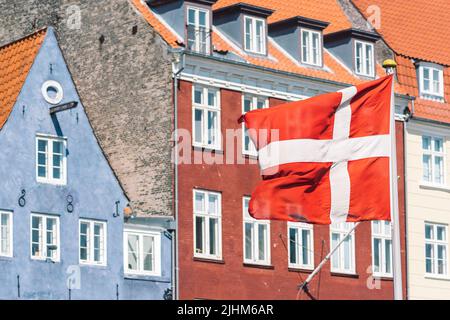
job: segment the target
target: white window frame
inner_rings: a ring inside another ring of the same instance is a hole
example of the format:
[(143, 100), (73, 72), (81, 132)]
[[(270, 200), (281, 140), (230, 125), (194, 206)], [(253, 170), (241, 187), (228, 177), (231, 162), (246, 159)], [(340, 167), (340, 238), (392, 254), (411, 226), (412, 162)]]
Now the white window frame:
[[(339, 247), (333, 254), (330, 259), (330, 269), (332, 273), (347, 274), (356, 274), (356, 270), (355, 247), (355, 231), (353, 230), (349, 236), (351, 239), (351, 263), (351, 268), (347, 270), (343, 267), (344, 265), (344, 255), (343, 253), (344, 249), (343, 242)], [(344, 222), (348, 225), (348, 229), (342, 228), (344, 223), (339, 223), (337, 227), (335, 224), (330, 224), (330, 247), (332, 250), (332, 237), (333, 233), (339, 234), (339, 238), (338, 242), (343, 238), (354, 225), (354, 223), (350, 222)], [(339, 253), (339, 267), (333, 267), (333, 261), (335, 258), (337, 253)]]
[[(356, 40), (354, 40), (354, 59), (355, 73), (362, 76), (373, 77), (375, 76), (375, 48), (374, 44), (366, 41)], [(366, 53), (366, 49), (367, 45), (371, 47), (372, 56), (370, 58), (371, 65), (371, 70), (367, 70), (367, 67), (366, 62), (368, 58)], [(362, 44), (362, 56), (360, 57), (361, 61), (361, 69), (358, 73), (358, 62), (357, 64), (358, 58), (358, 48), (357, 50), (358, 44)]]
[[(59, 137), (47, 135), (37, 134), (36, 137), (36, 155), (35, 164), (36, 176), (37, 182), (42, 183), (57, 185), (67, 185), (67, 139), (63, 137)], [(63, 143), (61, 171), (61, 178), (57, 179), (53, 178), (53, 141), (61, 142)], [(38, 156), (39, 152), (38, 145), (40, 140), (47, 142), (46, 163), (46, 169), (47, 177), (40, 177), (39, 174)]]
[[(372, 272), (374, 276), (393, 278), (393, 264), (392, 241), (392, 227), (390, 223), (387, 227), (384, 221), (372, 221), (371, 225), (372, 241)], [(374, 240), (378, 238), (381, 242), (381, 252), (380, 259), (379, 264), (380, 262), (380, 271), (375, 271), (375, 251)], [(386, 272), (386, 241), (391, 241), (390, 262), (390, 272)], [(375, 223), (379, 223), (379, 227), (382, 232), (375, 232)], [(388, 235), (386, 232), (386, 228), (388, 228)]]
[[(266, 42), (266, 19), (259, 18), (252, 16), (244, 16), (244, 50), (248, 52), (264, 55), (266, 54), (266, 49), (267, 45)], [(260, 48), (262, 49), (259, 51), (257, 50), (258, 40), (257, 42), (256, 31), (257, 31), (256, 26), (256, 21), (262, 22), (261, 39)], [(250, 32), (248, 32), (247, 27), (247, 20), (250, 20), (251, 22), (250, 26), (251, 28)], [(248, 44), (246, 34), (249, 33), (250, 35), (250, 42)]]
[[(270, 220), (259, 220), (255, 219), (248, 214), (245, 209), (245, 201), (249, 201), (251, 197), (243, 197), (242, 202), (243, 224), (243, 260), (245, 264), (261, 265), (266, 266), (270, 266), (271, 262), (271, 235)], [(266, 259), (262, 260), (257, 258), (259, 250), (259, 244), (258, 240), (259, 236), (259, 225), (263, 225), (267, 227), (267, 233), (265, 239), (266, 248), (265, 255)], [(247, 223), (252, 224), (253, 228), (251, 243), (252, 251), (252, 259), (246, 259), (245, 238), (245, 227)]]
[(0, 256), (3, 257), (13, 257), (13, 212), (9, 211), (0, 210), (0, 249), (1, 251), (2, 245), (3, 247), (2, 240), (4, 238), (3, 231), (1, 227), (1, 219), (3, 215), (5, 215), (9, 217), (8, 222), (9, 220), (9, 225), (7, 226), (9, 235), (7, 239), (9, 243), (9, 251), (7, 252), (2, 252), (0, 251)]
[[(216, 150), (222, 150), (221, 119), (220, 96), (220, 89), (194, 84), (192, 87), (192, 145), (196, 147), (209, 149)], [(215, 143), (209, 144), (208, 141), (208, 122), (207, 116), (208, 112), (216, 112), (217, 122), (217, 127), (214, 133), (216, 136)], [(196, 141), (196, 134), (197, 136), (195, 121), (195, 109), (202, 110), (203, 114), (202, 123), (201, 142)], [(209, 92), (214, 92), (215, 96), (215, 105), (213, 106), (208, 105), (208, 96)], [(202, 99), (201, 103), (195, 103), (195, 95), (196, 89), (200, 89), (202, 92)]]
[[(439, 65), (423, 62), (422, 61), (419, 65), (418, 75), (419, 73), (419, 84), (420, 94), (422, 98), (431, 99), (436, 98), (439, 100), (443, 100), (444, 96), (444, 86), (443, 67)], [(428, 68), (430, 77), (429, 82), (429, 88), (427, 91), (425, 88), (425, 83), (424, 70)], [(435, 81), (434, 76), (434, 71), (437, 71), (439, 80), (438, 91), (435, 91), (433, 82)]]
[[(30, 216), (30, 256), (32, 260), (45, 260), (50, 259), (54, 262), (60, 262), (61, 245), (60, 244), (60, 217), (55, 215), (41, 214), (32, 213)], [(47, 246), (48, 245), (46, 240), (47, 236), (47, 219), (56, 219), (56, 245), (57, 249), (54, 258), (47, 258)], [(33, 225), (32, 223), (33, 217), (37, 217), (42, 219), (42, 230), (40, 230), (40, 237), (39, 243), (41, 255), (37, 256), (33, 256), (32, 246), (33, 244), (32, 232), (33, 230)]]
[[(129, 228), (125, 228), (124, 231), (123, 243), (124, 247), (124, 273), (127, 275), (150, 276), (161, 276), (161, 256), (162, 252), (161, 245), (161, 232), (149, 230), (142, 230)], [(139, 245), (139, 249), (138, 270), (130, 270), (128, 267), (128, 235), (133, 235), (138, 237)], [(144, 269), (143, 248), (143, 238), (144, 236), (153, 238), (154, 252), (154, 270), (150, 271)]]
[[(194, 248), (193, 246), (194, 257), (207, 259), (220, 260), (222, 259), (222, 202), (221, 193), (207, 190), (199, 189), (193, 189), (193, 240)], [(205, 223), (204, 228), (202, 231), (202, 242), (204, 245), (204, 251), (206, 252), (201, 253), (196, 251), (197, 245), (197, 234), (196, 217), (200, 217), (204, 218)], [(211, 248), (210, 239), (210, 224), (212, 219), (217, 219), (217, 231), (216, 248), (217, 254), (209, 254)], [(210, 195), (216, 196), (218, 203), (217, 214), (215, 215), (208, 212), (208, 199)], [(195, 207), (196, 195), (198, 193), (203, 194), (204, 200), (203, 207), (204, 205), (204, 211), (197, 211)]]
[[(423, 185), (437, 186), (441, 186), (441, 187), (446, 185), (446, 150), (445, 152), (446, 144), (446, 139), (442, 136), (430, 134), (421, 134), (421, 144), (422, 156), (421, 160), (422, 172), (422, 176), (421, 180)], [(436, 168), (435, 167), (435, 157), (442, 157), (442, 183), (435, 182), (434, 176)], [(431, 177), (431, 181), (425, 181), (424, 177), (423, 156), (430, 156), (431, 160), (430, 173)], [(442, 140), (442, 152), (436, 151), (434, 150), (435, 140)], [(427, 150), (423, 148), (423, 139), (427, 136), (430, 140), (430, 149)]]
[[(195, 47), (193, 51), (198, 52), (202, 52), (201, 47), (201, 43), (199, 35), (200, 30), (200, 21), (199, 16), (200, 18), (199, 12), (204, 12), (206, 15), (206, 24), (204, 32), (208, 34), (206, 39), (205, 48), (205, 55), (210, 53), (211, 40), (209, 32), (210, 32), (210, 10), (203, 8), (193, 6), (189, 5), (186, 10), (186, 25), (189, 26), (193, 24), (189, 24), (189, 11), (191, 10), (195, 11), (195, 22), (194, 26), (196, 34), (195, 37)], [(189, 34), (187, 34), (187, 45), (189, 45)]]
[[(425, 276), (433, 276), (445, 278), (449, 277), (448, 271), (449, 273), (448, 266), (448, 224), (437, 223), (425, 221), (424, 226), (424, 239), (425, 247), (424, 245), (425, 269)], [(438, 246), (445, 246), (445, 272), (442, 274), (436, 272), (437, 268), (437, 261), (438, 259), (436, 254)], [(432, 269), (435, 270), (431, 272), (427, 272), (426, 267), (426, 259), (427, 261), (426, 252), (426, 245), (428, 244), (432, 245), (433, 249), (433, 254)], [(445, 233), (445, 240), (437, 240), (437, 233), (436, 231), (438, 226), (440, 227), (444, 227)], [(427, 225), (432, 226), (433, 228), (433, 233), (434, 239), (427, 239), (425, 229)]]
[[(312, 224), (303, 223), (297, 222), (290, 222), (290, 220), (287, 224), (288, 253), (288, 266), (291, 268), (303, 269), (310, 270), (314, 270), (314, 229)], [(307, 246), (309, 263), (303, 263), (302, 254), (302, 249), (304, 246), (303, 239), (301, 235), (304, 230), (308, 231), (310, 234), (309, 239), (309, 243)], [(297, 240), (294, 244), (296, 249), (297, 263), (291, 263), (291, 247), (290, 230), (295, 228), (297, 231)]]
[[(301, 62), (304, 64), (316, 66), (322, 66), (322, 34), (320, 31), (316, 31), (311, 29), (301, 28), (300, 38), (301, 48)], [(318, 35), (317, 60), (314, 64), (314, 52), (313, 48), (314, 48), (313, 34)], [(303, 34), (308, 33), (308, 43), (305, 45), (304, 40)], [(304, 53), (303, 49), (306, 45), (307, 57), (302, 53)]]
[[(108, 249), (107, 242), (107, 222), (103, 221), (88, 219), (82, 218), (84, 219), (79, 219), (78, 246), (79, 259), (79, 263), (83, 265), (107, 266), (107, 247)], [(100, 243), (103, 244), (103, 255), (102, 259), (98, 262), (94, 260), (94, 225), (102, 225), (103, 231), (103, 241)], [(81, 223), (85, 223), (89, 225), (88, 229), (89, 231), (87, 242), (88, 257), (87, 260), (81, 260), (81, 246), (80, 242), (81, 238)]]
[[(242, 94), (242, 114), (246, 114), (245, 107), (245, 100), (247, 99), (251, 99), (250, 110), (248, 111), (257, 110), (258, 102), (261, 102), (261, 100), (264, 100), (262, 109), (268, 108), (269, 100), (267, 97), (253, 95), (247, 94)], [(250, 138), (249, 148), (250, 149), (246, 150), (245, 145), (245, 139), (246, 135), (245, 131), (246, 127), (245, 128), (245, 123), (242, 123), (242, 154), (245, 155), (254, 156), (254, 157), (258, 156), (258, 153), (255, 146), (251, 140)]]

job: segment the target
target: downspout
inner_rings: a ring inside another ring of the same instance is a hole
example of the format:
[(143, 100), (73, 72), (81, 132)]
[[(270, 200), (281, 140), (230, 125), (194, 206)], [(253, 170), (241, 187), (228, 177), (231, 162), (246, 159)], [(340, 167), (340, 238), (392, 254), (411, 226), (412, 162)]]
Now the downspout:
[(415, 98), (411, 97), (411, 112), (405, 115), (403, 131), (403, 143), (404, 153), (403, 157), (404, 165), (404, 183), (405, 215), (405, 261), (406, 283), (406, 295), (405, 299), (409, 301), (409, 290), (410, 278), (408, 270), (409, 253), (408, 246), (408, 207), (409, 203), (408, 202), (408, 183), (407, 150), (407, 132), (408, 134), (407, 127), (408, 121), (413, 117), (414, 113), (414, 102)]
[(170, 49), (170, 52), (176, 55), (176, 60), (173, 64), (173, 79), (174, 83), (173, 87), (174, 91), (173, 97), (174, 101), (174, 126), (173, 124), (174, 132), (174, 173), (174, 210), (175, 230), (172, 231), (172, 284), (173, 296), (175, 300), (179, 300), (179, 281), (178, 283), (179, 275), (179, 250), (177, 234), (178, 230), (179, 201), (178, 186), (178, 153), (175, 148), (178, 142), (178, 78), (180, 74), (184, 69), (184, 63), (185, 53), (183, 49), (179, 50)]

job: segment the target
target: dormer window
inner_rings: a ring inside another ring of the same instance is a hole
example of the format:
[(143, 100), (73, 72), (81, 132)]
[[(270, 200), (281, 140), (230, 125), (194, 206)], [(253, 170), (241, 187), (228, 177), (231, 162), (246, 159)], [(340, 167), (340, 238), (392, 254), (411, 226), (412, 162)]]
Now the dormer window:
[(374, 77), (374, 44), (372, 43), (361, 41), (359, 40), (355, 40), (355, 70), (356, 74), (370, 77)]
[(301, 29), (301, 62), (305, 64), (320, 66), (322, 65), (322, 59), (321, 36), (321, 32), (305, 29)]
[(188, 6), (187, 11), (187, 40), (188, 50), (204, 54), (209, 54), (210, 50), (210, 27), (209, 10), (201, 8)]
[(443, 74), (443, 68), (440, 66), (428, 63), (420, 63), (418, 71), (419, 77), (419, 81), (420, 93), (422, 97), (429, 98), (438, 98), (442, 99), (444, 95)]
[(244, 47), (246, 51), (259, 54), (266, 54), (266, 33), (265, 20), (259, 18), (248, 16), (244, 16), (244, 29), (245, 34), (244, 43)]

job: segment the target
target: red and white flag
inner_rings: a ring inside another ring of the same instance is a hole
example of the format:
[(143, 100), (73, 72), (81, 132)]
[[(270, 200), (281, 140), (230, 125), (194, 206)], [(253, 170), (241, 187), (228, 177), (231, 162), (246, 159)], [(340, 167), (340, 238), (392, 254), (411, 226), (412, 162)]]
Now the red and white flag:
[(393, 79), (392, 75), (380, 79), (319, 96), (266, 109), (251, 111), (242, 116), (240, 121), (244, 121), (250, 136), (257, 149), (263, 178), (252, 194), (249, 209), (250, 215), (258, 219), (301, 221), (319, 224), (324, 224), (370, 220), (390, 220), (391, 204), (391, 158), (393, 147), (391, 135), (395, 135), (392, 99), (392, 87)]

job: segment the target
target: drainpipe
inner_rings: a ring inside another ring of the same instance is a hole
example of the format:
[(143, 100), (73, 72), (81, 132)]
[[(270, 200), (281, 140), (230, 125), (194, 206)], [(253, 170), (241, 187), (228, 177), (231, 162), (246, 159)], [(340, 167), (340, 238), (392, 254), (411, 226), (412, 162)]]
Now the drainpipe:
[(404, 188), (405, 210), (405, 258), (406, 286), (406, 295), (405, 299), (409, 301), (409, 286), (410, 282), (408, 268), (409, 255), (408, 244), (408, 185), (407, 149), (407, 125), (409, 120), (413, 117), (414, 113), (414, 102), (415, 98), (410, 96), (411, 102), (411, 109), (410, 113), (405, 115), (404, 121), (403, 134), (403, 138), (404, 154), (403, 158), (404, 168)]
[[(173, 296), (175, 300), (179, 300), (179, 285), (178, 281), (179, 277), (179, 252), (177, 235), (178, 229), (179, 198), (178, 191), (178, 153), (174, 151), (174, 198), (175, 208), (174, 212), (175, 224), (175, 230), (173, 230), (172, 239), (172, 259), (173, 263), (172, 274), (172, 278)], [(174, 83), (173, 88), (174, 92), (173, 96), (174, 102), (174, 149), (178, 141), (178, 131), (177, 133), (178, 125), (178, 82), (179, 76), (184, 69), (185, 55), (184, 49), (168, 49), (171, 53), (175, 54), (175, 63), (173, 63), (173, 79)]]

